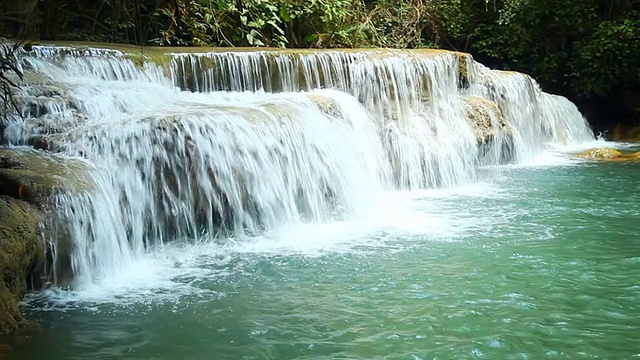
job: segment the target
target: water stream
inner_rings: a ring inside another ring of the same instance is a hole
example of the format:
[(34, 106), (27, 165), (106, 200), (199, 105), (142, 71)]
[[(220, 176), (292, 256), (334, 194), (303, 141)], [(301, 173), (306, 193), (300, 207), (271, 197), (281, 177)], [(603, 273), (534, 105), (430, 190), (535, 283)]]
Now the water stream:
[[(619, 171), (571, 159), (570, 153), (599, 144), (575, 106), (564, 98), (544, 93), (527, 75), (495, 71), (451, 53), (427, 51), (224, 52), (200, 54), (174, 54), (166, 67), (148, 63), (141, 67), (117, 51), (38, 47), (20, 60), (30, 79), (22, 94), (26, 117), (5, 127), (3, 141), (16, 145), (43, 143), (90, 166), (91, 189), (58, 195), (59, 221), (53, 235), (71, 242), (70, 265), (75, 277), (49, 290), (29, 295), (24, 306), (45, 330), (16, 343), (14, 355), (26, 358), (413, 358), (538, 358), (542, 356), (606, 356), (608, 343), (588, 342), (587, 323), (604, 321), (592, 331), (601, 335), (607, 326), (619, 336), (621, 354), (632, 355), (631, 345), (624, 342), (637, 327), (638, 277), (629, 272), (638, 249), (633, 222), (639, 215), (633, 201), (615, 188), (590, 197), (594, 176), (609, 176), (622, 185), (639, 171), (632, 164)], [(609, 274), (599, 259), (622, 244), (631, 257), (615, 258), (608, 286), (600, 281)], [(618, 204), (600, 223), (588, 220), (608, 210), (607, 196)], [(601, 297), (601, 286), (612, 287), (616, 301)], [(603, 226), (615, 226), (605, 239), (596, 235)], [(483, 126), (473, 125), (477, 115), (486, 120)]]

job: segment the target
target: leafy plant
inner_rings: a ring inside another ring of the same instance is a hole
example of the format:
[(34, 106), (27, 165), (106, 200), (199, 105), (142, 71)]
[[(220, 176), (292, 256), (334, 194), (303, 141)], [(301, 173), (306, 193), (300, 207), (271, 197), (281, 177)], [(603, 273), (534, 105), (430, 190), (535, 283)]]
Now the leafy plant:
[(335, 47), (392, 47), (397, 48), (438, 47), (471, 52), (477, 59), (490, 65), (529, 73), (546, 86), (577, 97), (608, 96), (616, 92), (640, 88), (637, 69), (639, 64), (640, 2), (635, 0), (224, 0), (40, 0), (31, 18), (31, 28), (40, 28), (42, 37), (178, 46), (253, 46), (330, 48)]

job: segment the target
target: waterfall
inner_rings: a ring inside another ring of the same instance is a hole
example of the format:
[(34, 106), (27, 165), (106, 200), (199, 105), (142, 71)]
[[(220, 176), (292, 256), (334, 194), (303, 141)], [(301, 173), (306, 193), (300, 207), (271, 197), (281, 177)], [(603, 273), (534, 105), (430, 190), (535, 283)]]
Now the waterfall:
[(549, 145), (587, 141), (594, 138), (581, 115), (569, 100), (544, 93), (527, 75), (492, 71), (456, 53), (432, 50), (308, 51), (270, 51), (173, 54), (167, 66), (147, 62), (140, 66), (120, 51), (37, 46), (32, 54), (20, 55), (28, 83), (18, 95), (24, 116), (3, 125), (2, 141), (16, 145), (33, 145), (83, 159), (91, 169), (92, 189), (58, 194), (58, 237), (71, 240), (70, 264), (78, 287), (101, 281), (154, 248), (159, 248), (167, 241), (211, 241), (223, 237), (241, 238), (297, 223), (334, 221), (354, 217), (366, 211), (384, 191), (456, 186), (479, 178), (479, 167), (524, 160), (540, 154)]

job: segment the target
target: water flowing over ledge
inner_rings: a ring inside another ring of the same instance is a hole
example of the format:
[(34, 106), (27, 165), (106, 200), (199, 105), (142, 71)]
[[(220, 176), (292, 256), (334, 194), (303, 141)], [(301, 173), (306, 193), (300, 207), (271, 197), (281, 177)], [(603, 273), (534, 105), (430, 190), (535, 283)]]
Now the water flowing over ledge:
[(58, 251), (73, 274), (73, 286), (82, 287), (102, 281), (148, 251), (172, 240), (205, 241), (228, 236), (240, 238), (300, 223), (333, 221), (365, 214), (385, 191), (451, 187), (477, 180), (485, 167), (532, 159), (550, 145), (581, 143), (594, 137), (575, 105), (563, 98), (544, 93), (531, 78), (523, 74), (490, 70), (463, 54), (435, 50), (289, 51), (219, 51), (207, 53), (171, 53), (168, 64), (140, 63), (121, 51), (66, 47), (36, 46), (31, 54), (19, 54), (27, 81), (18, 98), (25, 116), (3, 124), (2, 142), (13, 145), (29, 145), (85, 161), (91, 180), (90, 190), (59, 192), (52, 201), (58, 205), (50, 240), (70, 252)]

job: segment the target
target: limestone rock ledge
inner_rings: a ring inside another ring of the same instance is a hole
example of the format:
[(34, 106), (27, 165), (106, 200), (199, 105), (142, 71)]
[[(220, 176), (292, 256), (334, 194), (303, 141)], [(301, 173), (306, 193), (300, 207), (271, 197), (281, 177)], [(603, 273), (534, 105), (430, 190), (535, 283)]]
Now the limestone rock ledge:
[(612, 132), (611, 140), (617, 141), (636, 142), (640, 142), (640, 111), (638, 111), (638, 115), (636, 115), (638, 119), (635, 123), (625, 123), (627, 124), (620, 123), (616, 125)]
[(479, 159), (479, 163), (483, 163), (484, 159), (488, 159), (488, 165), (496, 162), (507, 163), (513, 160), (513, 132), (498, 105), (493, 101), (474, 96), (463, 96), (462, 99), (466, 119), (476, 138), (480, 152)]
[(467, 96), (462, 98), (463, 99), (465, 114), (469, 124), (473, 130), (479, 143), (484, 144), (492, 142), (501, 134), (507, 136), (511, 136), (511, 131), (500, 109), (496, 103), (483, 98), (471, 96)]
[(46, 240), (41, 236), (50, 215), (51, 203), (54, 195), (68, 188), (81, 191), (88, 182), (81, 181), (88, 171), (82, 169), (82, 163), (31, 149), (9, 148), (0, 148), (0, 335), (18, 330), (24, 321), (19, 309), (19, 302), (29, 288), (41, 288), (46, 270), (44, 265), (47, 254)]

